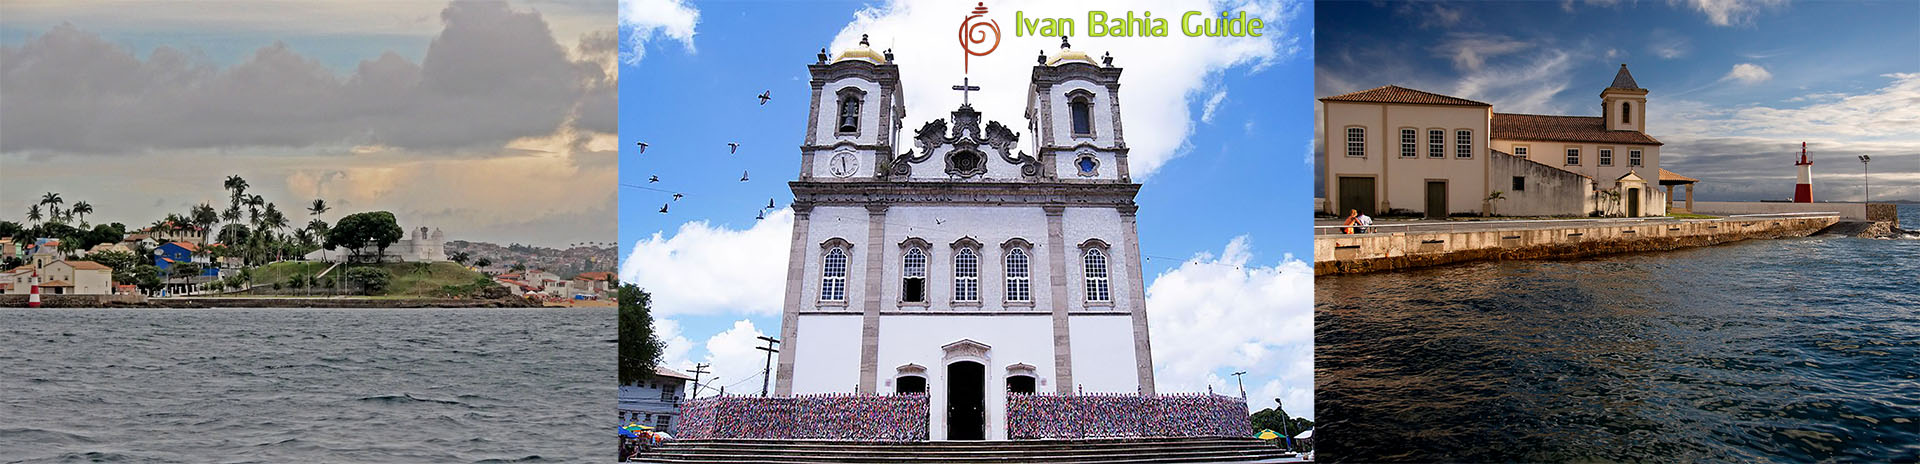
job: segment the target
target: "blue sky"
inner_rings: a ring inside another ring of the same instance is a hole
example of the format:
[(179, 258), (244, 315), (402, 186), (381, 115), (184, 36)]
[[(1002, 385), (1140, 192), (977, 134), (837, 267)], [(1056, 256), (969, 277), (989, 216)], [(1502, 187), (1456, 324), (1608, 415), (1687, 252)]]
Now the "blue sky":
[(1920, 107), (1911, 100), (1920, 96), (1920, 3), (1909, 1), (1857, 2), (1722, 1), (1718, 2), (1426, 2), (1411, 4), (1329, 2), (1316, 11), (1317, 97), (1394, 84), (1488, 102), (1499, 112), (1598, 115), (1598, 94), (1625, 62), (1641, 87), (1649, 89), (1648, 133), (1664, 142), (1662, 167), (1703, 180), (1695, 194), (1701, 200), (1773, 200), (1791, 196), (1800, 141), (1807, 141), (1816, 165), (1815, 198), (1856, 201), (1863, 195), (1858, 154), (1872, 155), (1874, 199), (1920, 199)]
[[(1006, 35), (995, 54), (972, 61), (974, 81), (987, 88), (971, 97), (987, 118), (1023, 128), (1024, 83), (1036, 49), (1057, 50), (1058, 38), (1012, 36), (1012, 10), (1084, 18), (1087, 9), (1152, 11), (1155, 17), (1175, 17), (1187, 10), (1250, 10), (1272, 22), (1266, 37), (1233, 42), (1201, 38), (1074, 38), (1074, 47), (1096, 55), (1111, 50), (1122, 68), (1122, 110), (1141, 188), (1139, 222), (1148, 273), (1151, 308), (1165, 307), (1169, 320), (1181, 320), (1174, 307), (1213, 304), (1229, 306), (1221, 326), (1286, 319), (1288, 328), (1239, 340), (1252, 347), (1184, 347), (1155, 335), (1156, 357), (1208, 360), (1205, 368), (1171, 372), (1163, 359), (1160, 383), (1188, 391), (1231, 385), (1231, 371), (1248, 369), (1248, 392), (1311, 399), (1311, 300), (1308, 227), (1311, 123), (1311, 4), (1295, 1), (1141, 6), (991, 3)], [(908, 129), (945, 114), (958, 104), (959, 58), (949, 27), (975, 2), (919, 2), (912, 4), (725, 2), (691, 4), (653, 0), (623, 3), (621, 34), (626, 42), (620, 86), (621, 183), (685, 194), (678, 202), (666, 192), (623, 186), (620, 196), (623, 277), (648, 286), (642, 267), (653, 273), (782, 276), (790, 225), (788, 182), (796, 177), (809, 91), (806, 66), (822, 46), (840, 50), (870, 32), (875, 48), (895, 48), (907, 91)], [(736, 354), (727, 340), (752, 340), (746, 332), (778, 333), (778, 287), (743, 283), (736, 297), (704, 298), (691, 289), (650, 288), (670, 334), (683, 337), (684, 352), (669, 351), (669, 358), (749, 365), (722, 371), (723, 385), (758, 373), (760, 356), (749, 347)], [(1244, 301), (1278, 285), (1298, 286), (1278, 301)], [(772, 228), (754, 217), (773, 198)], [(1197, 62), (1183, 71), (1157, 69), (1157, 64)], [(1311, 408), (1291, 399), (1289, 411), (1311, 416)], [(769, 89), (775, 100), (761, 107), (754, 96)], [(763, 250), (767, 253), (726, 253), (717, 248)], [(738, 154), (728, 154), (728, 142), (740, 143)], [(1018, 85), (984, 84), (1001, 78)], [(648, 142), (644, 155), (633, 143)]]

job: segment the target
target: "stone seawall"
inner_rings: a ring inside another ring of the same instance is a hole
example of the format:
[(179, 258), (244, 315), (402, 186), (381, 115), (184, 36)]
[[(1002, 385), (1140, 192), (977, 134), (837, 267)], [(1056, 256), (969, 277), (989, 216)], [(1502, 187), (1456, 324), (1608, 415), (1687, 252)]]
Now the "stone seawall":
[[(141, 295), (57, 295), (41, 294), (42, 308), (122, 307), (137, 306), (146, 303), (146, 298)], [(30, 295), (24, 294), (0, 295), (0, 307), (13, 308), (27, 307)]]
[(1366, 273), (1477, 261), (1527, 259), (1575, 259), (1617, 253), (1659, 251), (1720, 244), (1742, 240), (1808, 236), (1838, 222), (1839, 216), (1805, 217), (1742, 218), (1707, 220), (1650, 221), (1617, 224), (1587, 223), (1558, 227), (1533, 224), (1506, 229), (1482, 224), (1470, 231), (1412, 232), (1317, 236), (1315, 242), (1315, 275)]

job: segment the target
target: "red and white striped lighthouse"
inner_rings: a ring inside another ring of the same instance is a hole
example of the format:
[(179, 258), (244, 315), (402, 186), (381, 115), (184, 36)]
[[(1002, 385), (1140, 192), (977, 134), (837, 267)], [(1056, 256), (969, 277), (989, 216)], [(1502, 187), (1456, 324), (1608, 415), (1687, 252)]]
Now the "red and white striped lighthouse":
[(41, 307), (41, 299), (38, 284), (34, 284), (30, 286), (30, 293), (28, 303), (28, 308), (37, 308)]
[(1793, 202), (1800, 203), (1810, 203), (1813, 201), (1811, 192), (1812, 184), (1812, 173), (1811, 168), (1813, 163), (1807, 159), (1806, 150), (1806, 143), (1803, 142), (1800, 160), (1795, 164), (1798, 169), (1798, 177), (1794, 195)]

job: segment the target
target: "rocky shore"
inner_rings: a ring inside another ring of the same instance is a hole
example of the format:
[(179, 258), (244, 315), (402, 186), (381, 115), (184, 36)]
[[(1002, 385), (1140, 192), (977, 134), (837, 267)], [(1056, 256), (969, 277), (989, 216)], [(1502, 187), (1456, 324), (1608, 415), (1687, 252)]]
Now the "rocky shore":
[[(310, 298), (197, 297), (149, 298), (127, 295), (42, 295), (42, 308), (502, 308), (539, 307), (539, 305), (517, 298), (489, 299), (406, 298), (364, 298), (342, 297)], [(20, 308), (27, 306), (27, 295), (0, 295), (0, 307)]]

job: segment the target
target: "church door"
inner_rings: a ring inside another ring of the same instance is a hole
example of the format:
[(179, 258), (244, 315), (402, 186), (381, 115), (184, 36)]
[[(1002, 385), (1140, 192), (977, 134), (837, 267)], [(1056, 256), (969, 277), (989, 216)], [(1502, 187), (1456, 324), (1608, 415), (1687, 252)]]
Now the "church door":
[(952, 440), (985, 440), (984, 395), (985, 391), (984, 364), (972, 361), (960, 361), (947, 365), (947, 400), (946, 421), (947, 439)]
[(1439, 181), (1429, 180), (1426, 184), (1426, 218), (1442, 219), (1446, 218), (1448, 214), (1447, 199), (1447, 181)]

